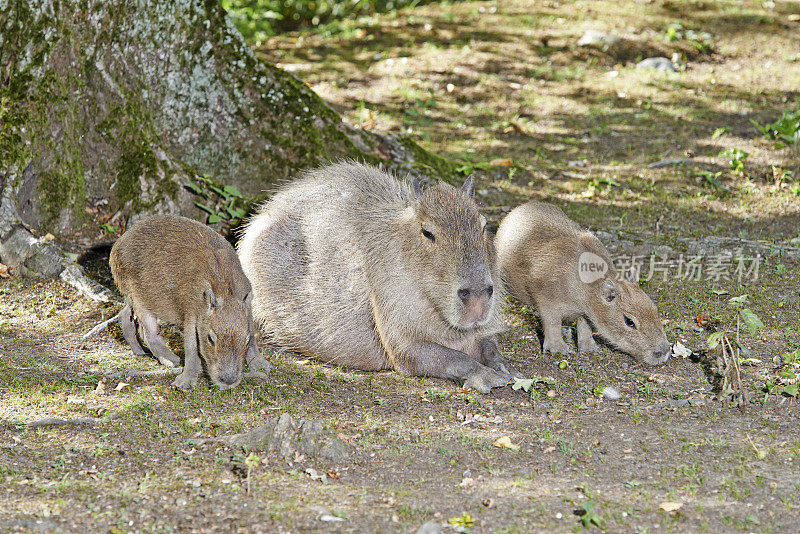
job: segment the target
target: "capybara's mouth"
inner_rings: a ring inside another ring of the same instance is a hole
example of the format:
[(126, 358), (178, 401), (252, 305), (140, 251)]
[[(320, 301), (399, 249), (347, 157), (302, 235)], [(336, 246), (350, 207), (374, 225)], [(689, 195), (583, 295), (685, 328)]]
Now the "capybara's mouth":
[(644, 362), (652, 366), (657, 366), (661, 365), (665, 363), (669, 360), (670, 355), (669, 352), (663, 355), (650, 354), (644, 358)]

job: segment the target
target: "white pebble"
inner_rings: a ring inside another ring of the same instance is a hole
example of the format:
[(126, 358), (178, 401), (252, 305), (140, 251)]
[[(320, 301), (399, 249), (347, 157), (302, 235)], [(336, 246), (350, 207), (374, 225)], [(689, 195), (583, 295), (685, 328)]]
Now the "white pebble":
[(603, 389), (603, 395), (606, 399), (611, 400), (618, 400), (621, 396), (620, 392), (614, 387), (608, 386)]

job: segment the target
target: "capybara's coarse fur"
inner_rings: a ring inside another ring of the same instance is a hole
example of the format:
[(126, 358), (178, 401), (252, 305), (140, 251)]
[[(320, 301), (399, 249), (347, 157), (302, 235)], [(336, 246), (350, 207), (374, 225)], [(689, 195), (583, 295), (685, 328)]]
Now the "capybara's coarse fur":
[(291, 350), (329, 362), (363, 370), (395, 369), (406, 375), (423, 375), (457, 380), (484, 393), (509, 382), (510, 372), (500, 352), (494, 335), (502, 329), (501, 313), (502, 295), (492, 241), (472, 197), (474, 185), (470, 177), (461, 189), (441, 183), (422, 191), (417, 183), (408, 184), (370, 166), (346, 162), (307, 172), (267, 201), (248, 223), (238, 247), (243, 268), (254, 287), (253, 311), (256, 322), (271, 340)]
[(109, 262), (116, 284), (125, 297), (125, 306), (119, 314), (119, 322), (126, 340), (138, 356), (145, 353), (137, 339), (134, 315), (141, 324), (147, 346), (163, 365), (178, 366), (181, 361), (167, 346), (159, 334), (158, 322), (173, 324), (182, 329), (185, 355), (184, 369), (173, 384), (181, 388), (193, 388), (202, 369), (198, 353), (198, 345), (210, 378), (221, 389), (235, 387), (240, 381), (245, 360), (253, 370), (268, 371), (272, 367), (257, 350), (251, 308), (252, 292), (233, 247), (223, 238), (204, 224), (183, 217), (160, 215), (144, 219), (135, 224), (117, 240), (112, 248)]
[(544, 332), (543, 350), (558, 354), (575, 352), (564, 341), (561, 335), (562, 321), (577, 321), (578, 351), (593, 352), (598, 349), (592, 335), (592, 327), (611, 345), (651, 365), (663, 364), (669, 358), (670, 348), (657, 310), (653, 302), (636, 283), (617, 279), (610, 256), (598, 238), (572, 221), (556, 206), (535, 202), (530, 202), (512, 210), (500, 224), (495, 240), (501, 273), (510, 293), (526, 304), (535, 306), (540, 315)]

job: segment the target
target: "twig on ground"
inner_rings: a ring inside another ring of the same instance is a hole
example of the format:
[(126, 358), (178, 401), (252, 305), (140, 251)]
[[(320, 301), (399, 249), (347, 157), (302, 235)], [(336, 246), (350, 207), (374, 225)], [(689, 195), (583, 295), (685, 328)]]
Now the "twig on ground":
[(14, 420), (3, 421), (3, 425), (18, 426), (23, 426), (33, 428), (40, 427), (73, 425), (94, 424), (104, 421), (104, 418), (77, 418), (73, 419), (51, 418), (46, 418), (30, 422), (22, 421), (12, 421)]
[(119, 320), (119, 313), (109, 319), (100, 323), (94, 327), (88, 332), (82, 336), (82, 341), (85, 341), (106, 328), (111, 324)]
[(139, 377), (148, 376), (171, 376), (181, 374), (183, 367), (179, 367), (177, 368), (169, 368), (147, 371), (128, 369), (106, 374), (104, 376), (111, 378)]
[[(168, 368), (146, 371), (131, 369), (127, 369), (103, 375), (110, 378), (140, 377), (149, 376), (171, 376), (180, 374), (184, 367), (178, 367), (176, 368)], [(257, 371), (255, 372), (248, 372), (242, 373), (242, 378), (264, 381), (268, 379), (268, 374)]]

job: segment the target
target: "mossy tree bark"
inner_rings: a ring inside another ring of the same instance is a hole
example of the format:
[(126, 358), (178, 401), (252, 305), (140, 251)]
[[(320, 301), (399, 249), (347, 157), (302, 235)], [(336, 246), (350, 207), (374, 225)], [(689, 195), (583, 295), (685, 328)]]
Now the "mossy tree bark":
[(305, 85), (286, 73), (254, 57), (215, 0), (130, 1), (116, 0), (0, 0), (0, 185), (4, 212), (16, 210), (22, 222), (44, 233), (97, 235), (98, 221), (90, 215), (100, 212), (126, 217), (144, 213), (168, 212), (199, 216), (186, 183), (199, 174), (233, 185), (250, 197), (258, 197), (273, 184), (291, 177), (297, 170), (347, 156), (429, 176), (451, 174), (454, 168), (405, 139), (377, 136), (350, 128)]

